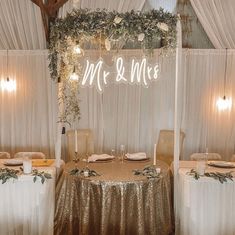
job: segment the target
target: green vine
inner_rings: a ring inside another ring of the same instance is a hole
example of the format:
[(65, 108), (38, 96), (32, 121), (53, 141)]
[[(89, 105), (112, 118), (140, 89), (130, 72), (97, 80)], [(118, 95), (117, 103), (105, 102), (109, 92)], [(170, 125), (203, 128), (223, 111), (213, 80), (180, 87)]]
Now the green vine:
[(85, 176), (84, 172), (85, 172), (87, 173), (87, 177), (96, 176), (100, 176), (100, 174), (99, 174), (95, 171), (88, 168), (78, 169), (77, 167), (73, 169), (69, 172), (70, 175), (81, 176)]
[[(219, 182), (223, 184), (225, 182), (227, 182), (227, 180), (233, 181), (233, 177), (232, 172), (223, 173), (217, 172), (207, 172), (203, 175), (206, 177), (209, 177), (215, 179), (215, 180), (219, 180)], [(193, 169), (191, 169), (191, 171), (187, 173), (190, 175), (192, 175), (197, 181), (200, 177), (204, 177), (200, 175), (199, 175), (197, 171)]]
[(13, 179), (18, 179), (18, 175), (20, 171), (18, 170), (11, 169), (7, 168), (0, 168), (0, 180), (2, 180), (2, 184), (6, 183), (8, 180)]
[(52, 178), (51, 174), (48, 173), (43, 171), (39, 171), (36, 169), (35, 168), (32, 172), (32, 176), (34, 176), (33, 179), (34, 184), (35, 183), (39, 177), (41, 179), (41, 183), (44, 184), (45, 180), (48, 179), (52, 179)]
[(142, 170), (137, 169), (133, 170), (134, 175), (141, 175), (145, 176), (149, 179), (155, 178), (159, 178), (160, 174), (157, 170), (156, 167), (157, 166), (147, 166)]
[(78, 94), (78, 82), (69, 80), (70, 75), (75, 69), (78, 76), (82, 76), (82, 69), (78, 58), (83, 57), (83, 53), (78, 54), (74, 52), (74, 48), (78, 45), (82, 49), (89, 47), (108, 50), (115, 49), (120, 49), (125, 44), (134, 44), (144, 49), (154, 49), (156, 41), (162, 41), (164, 48), (175, 48), (176, 44), (176, 28), (177, 16), (165, 11), (162, 9), (156, 10), (152, 10), (148, 12), (138, 12), (132, 11), (123, 13), (119, 13), (115, 11), (109, 12), (102, 10), (90, 11), (87, 9), (80, 9), (72, 11), (65, 19), (58, 18), (51, 27), (50, 35), (49, 54), (49, 67), (51, 78), (55, 81), (61, 81), (63, 84), (62, 92), (59, 99), (63, 101), (63, 111), (61, 111), (59, 121), (70, 123), (80, 118), (80, 112)]

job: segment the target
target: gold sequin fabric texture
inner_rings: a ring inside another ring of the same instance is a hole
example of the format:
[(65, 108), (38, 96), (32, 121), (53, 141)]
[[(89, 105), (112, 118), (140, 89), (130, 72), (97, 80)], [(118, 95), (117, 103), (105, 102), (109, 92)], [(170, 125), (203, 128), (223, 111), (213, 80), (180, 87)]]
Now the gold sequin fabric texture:
[[(55, 232), (56, 235), (138, 235), (167, 235), (171, 233), (173, 229), (172, 183), (171, 173), (169, 167), (161, 161), (157, 161), (157, 167), (161, 167), (161, 173), (160, 178), (148, 179), (144, 176), (138, 176), (133, 174), (132, 169), (142, 169), (150, 163), (142, 162), (122, 162), (115, 161), (107, 163), (89, 163), (88, 168), (94, 170), (102, 176), (90, 177), (75, 176), (68, 173), (75, 167), (75, 163), (71, 162), (67, 163), (63, 173), (57, 183), (56, 190)], [(77, 165), (79, 169), (84, 167), (86, 163), (80, 162)]]

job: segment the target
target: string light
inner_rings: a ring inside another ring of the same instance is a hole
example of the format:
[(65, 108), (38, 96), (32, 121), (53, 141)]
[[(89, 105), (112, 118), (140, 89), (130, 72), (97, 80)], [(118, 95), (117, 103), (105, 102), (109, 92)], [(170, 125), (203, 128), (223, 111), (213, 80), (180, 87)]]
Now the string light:
[(74, 53), (79, 54), (83, 54), (83, 50), (81, 49), (80, 45), (76, 45), (74, 48)]
[(9, 78), (8, 75), (8, 49), (7, 51), (7, 78), (3, 80), (2, 79), (0, 83), (1, 89), (4, 91), (5, 90), (9, 92), (11, 92), (15, 90), (16, 90), (16, 81)]
[(76, 72), (75, 66), (74, 65), (73, 72), (70, 76), (70, 80), (77, 81), (79, 80), (79, 77), (77, 73)]
[(224, 80), (224, 94), (223, 98), (219, 97), (216, 103), (218, 110), (223, 111), (228, 109), (230, 110), (232, 106), (232, 100), (230, 96), (230, 98), (226, 97), (225, 92), (226, 94), (226, 88), (227, 72), (227, 47), (226, 49), (226, 58), (225, 63)]

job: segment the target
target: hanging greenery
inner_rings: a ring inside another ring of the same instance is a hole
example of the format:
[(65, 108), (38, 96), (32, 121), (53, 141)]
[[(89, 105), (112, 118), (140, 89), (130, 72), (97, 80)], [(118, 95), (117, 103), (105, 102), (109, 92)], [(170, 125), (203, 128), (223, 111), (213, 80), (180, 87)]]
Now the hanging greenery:
[[(78, 53), (74, 53), (74, 49), (78, 44), (80, 49), (87, 48), (87, 45), (96, 45), (96, 48), (107, 50), (115, 49), (119, 49), (124, 45), (122, 44), (131, 43), (136, 44), (145, 49), (153, 49), (156, 42), (161, 40), (162, 43), (165, 48), (175, 48), (176, 42), (176, 28), (177, 16), (163, 10), (152, 10), (148, 12), (137, 12), (133, 11), (124, 13), (119, 13), (115, 11), (109, 12), (102, 10), (90, 11), (86, 9), (81, 9), (77, 10), (74, 10), (63, 19), (56, 19), (51, 28), (50, 36), (49, 55), (49, 67), (52, 79), (56, 81), (59, 80), (66, 83), (69, 78), (71, 73), (76, 69), (76, 73), (81, 77), (81, 69), (78, 63), (78, 58), (83, 56), (83, 49)], [(76, 107), (70, 107), (71, 110), (76, 110), (78, 119), (80, 115), (79, 107), (77, 103)], [(66, 119), (65, 115), (62, 115), (61, 121), (62, 120)]]

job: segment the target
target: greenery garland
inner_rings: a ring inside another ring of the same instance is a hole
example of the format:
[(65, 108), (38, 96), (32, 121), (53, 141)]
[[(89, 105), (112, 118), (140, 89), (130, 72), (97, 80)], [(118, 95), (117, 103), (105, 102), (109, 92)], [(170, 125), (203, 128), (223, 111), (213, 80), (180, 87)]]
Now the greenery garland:
[[(226, 173), (214, 172), (207, 172), (203, 175), (206, 177), (210, 177), (216, 180), (220, 180), (218, 181), (223, 184), (225, 182), (227, 182), (227, 180), (233, 181), (233, 178), (232, 171)], [(193, 169), (191, 169), (191, 171), (187, 173), (190, 175), (191, 175), (197, 180), (201, 177), (197, 171)]]
[(76, 102), (70, 102), (64, 105), (64, 112), (62, 113), (59, 121), (71, 123), (70, 122), (80, 118), (80, 113), (78, 96), (78, 83), (69, 81), (69, 78), (75, 67), (77, 74), (81, 76), (81, 67), (78, 62), (78, 58), (83, 56), (83, 54), (77, 54), (73, 51), (75, 46), (78, 45), (82, 48), (86, 48), (89, 45), (95, 45), (96, 48), (109, 50), (121, 48), (120, 43), (122, 45), (129, 42), (133, 44), (139, 44), (142, 48), (149, 49), (153, 49), (156, 41), (163, 40), (165, 48), (175, 48), (176, 42), (176, 28), (177, 16), (165, 11), (162, 9), (156, 10), (152, 10), (148, 12), (138, 12), (132, 11), (123, 13), (119, 13), (115, 11), (109, 12), (102, 10), (90, 11), (87, 9), (74, 10), (63, 19), (57, 18), (51, 28), (50, 34), (49, 55), (49, 66), (51, 77), (54, 81), (62, 81), (64, 85), (63, 94), (59, 99), (65, 100), (66, 99), (70, 100), (75, 98)]
[[(18, 179), (18, 175), (22, 174), (23, 170), (22, 166), (21, 168), (20, 166), (20, 170), (18, 170), (7, 168), (0, 168), (0, 181), (2, 181), (2, 184), (6, 183), (8, 180), (13, 179)], [(39, 171), (36, 169), (34, 169), (31, 175), (35, 177), (33, 177), (33, 182), (35, 183), (38, 176), (41, 180), (41, 183), (44, 184), (45, 180), (48, 179), (52, 179), (52, 178), (51, 174), (43, 171)]]

